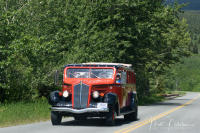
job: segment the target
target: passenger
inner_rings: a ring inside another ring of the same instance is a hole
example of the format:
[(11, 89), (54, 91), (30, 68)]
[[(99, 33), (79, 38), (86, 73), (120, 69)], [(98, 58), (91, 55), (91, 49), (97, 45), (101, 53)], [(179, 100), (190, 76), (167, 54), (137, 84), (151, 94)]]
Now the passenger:
[(119, 74), (117, 74), (116, 79), (116, 83), (121, 83), (121, 75)]

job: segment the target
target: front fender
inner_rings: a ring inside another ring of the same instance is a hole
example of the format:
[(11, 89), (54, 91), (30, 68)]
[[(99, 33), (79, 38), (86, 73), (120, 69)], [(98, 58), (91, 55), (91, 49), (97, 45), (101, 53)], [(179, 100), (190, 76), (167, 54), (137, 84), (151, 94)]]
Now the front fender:
[(118, 96), (114, 93), (108, 93), (105, 95), (104, 102), (108, 103), (108, 105), (113, 105), (117, 104), (118, 100)]
[(49, 102), (49, 104), (53, 105), (57, 104), (60, 100), (59, 91), (54, 91), (50, 93)]

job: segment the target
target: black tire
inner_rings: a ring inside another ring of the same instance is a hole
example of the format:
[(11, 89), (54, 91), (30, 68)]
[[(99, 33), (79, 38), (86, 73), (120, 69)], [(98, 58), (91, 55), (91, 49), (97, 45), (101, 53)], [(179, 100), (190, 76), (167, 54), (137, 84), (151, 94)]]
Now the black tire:
[(134, 121), (138, 120), (138, 105), (136, 108), (136, 111), (132, 113), (132, 120)]
[(135, 112), (133, 112), (129, 114), (124, 115), (124, 119), (127, 121), (136, 121), (138, 118), (138, 107), (136, 106)]
[(51, 111), (51, 119), (52, 125), (60, 125), (61, 124), (62, 116), (59, 112)]
[(86, 120), (88, 118), (85, 116), (74, 116), (74, 120), (80, 121), (81, 120)]
[(106, 115), (106, 125), (110, 126), (114, 126), (115, 125), (116, 117), (116, 112), (114, 106), (113, 107), (109, 107), (109, 111)]

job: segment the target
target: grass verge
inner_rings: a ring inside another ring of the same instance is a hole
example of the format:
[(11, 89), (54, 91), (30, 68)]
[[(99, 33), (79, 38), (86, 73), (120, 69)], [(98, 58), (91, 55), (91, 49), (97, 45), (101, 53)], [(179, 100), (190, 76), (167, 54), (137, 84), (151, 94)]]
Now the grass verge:
[(151, 94), (148, 96), (143, 96), (143, 97), (139, 99), (139, 105), (145, 105), (154, 103), (162, 101), (166, 98), (165, 97), (159, 94)]
[(35, 102), (28, 102), (30, 103), (25, 102), (21, 102), (5, 104), (0, 104), (0, 127), (12, 126), (22, 124), (31, 123), (35, 122), (48, 120), (50, 118), (50, 114), (49, 107), (50, 107), (47, 101), (48, 100), (39, 100)]
[(166, 91), (165, 93), (161, 93), (155, 94), (154, 93), (149, 95), (150, 96), (145, 96), (140, 99), (139, 100), (139, 105), (145, 105), (154, 103), (163, 101), (170, 98), (174, 98), (180, 96), (182, 96), (186, 93), (183, 91)]

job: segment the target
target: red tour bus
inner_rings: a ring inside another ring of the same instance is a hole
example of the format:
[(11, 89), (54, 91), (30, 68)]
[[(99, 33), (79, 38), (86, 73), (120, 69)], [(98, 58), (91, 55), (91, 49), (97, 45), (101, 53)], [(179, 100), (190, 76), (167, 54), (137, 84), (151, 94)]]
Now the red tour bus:
[(52, 105), (51, 110), (51, 119), (52, 125), (59, 125), (61, 122), (63, 116), (73, 116), (75, 120), (83, 120), (88, 118), (86, 117), (104, 117), (108, 125), (114, 125), (116, 116), (124, 115), (125, 120), (137, 120), (138, 102), (136, 90), (136, 80), (134, 70), (132, 69), (130, 64), (114, 63), (83, 63), (81, 64), (70, 64), (65, 66), (63, 75), (62, 92), (55, 91), (50, 94), (50, 104)]

